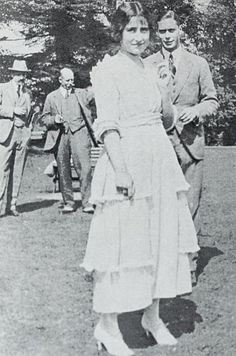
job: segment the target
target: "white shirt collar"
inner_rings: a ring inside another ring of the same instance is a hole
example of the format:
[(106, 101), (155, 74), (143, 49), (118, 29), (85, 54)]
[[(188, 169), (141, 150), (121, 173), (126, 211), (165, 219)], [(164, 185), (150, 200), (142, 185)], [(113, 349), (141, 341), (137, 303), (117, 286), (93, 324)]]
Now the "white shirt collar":
[(175, 66), (178, 67), (178, 66), (180, 59), (182, 51), (182, 47), (180, 46), (172, 52), (167, 51), (163, 46), (162, 49), (163, 55), (166, 61), (167, 60), (169, 59), (170, 53), (172, 53), (174, 61)]

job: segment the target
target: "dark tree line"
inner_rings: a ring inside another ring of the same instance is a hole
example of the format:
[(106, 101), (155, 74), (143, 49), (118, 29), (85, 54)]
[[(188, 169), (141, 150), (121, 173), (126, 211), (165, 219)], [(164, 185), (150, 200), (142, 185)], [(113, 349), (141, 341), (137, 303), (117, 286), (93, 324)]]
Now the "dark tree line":
[[(24, 33), (27, 39), (33, 39), (37, 42), (42, 37), (45, 41), (44, 53), (34, 54), (27, 59), (32, 70), (32, 87), (36, 100), (43, 101), (46, 94), (57, 86), (58, 69), (67, 64), (75, 70), (76, 85), (87, 86), (89, 82), (89, 72), (92, 66), (108, 52), (115, 52), (116, 46), (112, 39), (108, 23), (114, 9), (116, 0), (1, 0), (0, 7), (0, 23), (8, 23), (14, 20), (25, 25)], [(210, 64), (217, 89), (220, 102), (220, 109), (216, 118), (209, 118), (206, 124), (206, 136), (208, 144), (236, 144), (235, 91), (235, 47), (234, 43), (235, 33), (235, 22), (236, 14), (233, 0), (212, 0), (204, 12), (197, 8), (194, 0), (143, 0), (142, 2), (151, 10), (154, 28), (158, 25), (156, 19), (159, 12), (166, 8), (172, 9), (181, 17), (182, 27), (184, 32), (183, 43), (190, 51), (194, 51), (205, 57)], [(7, 78), (6, 68), (12, 63), (12, 57), (0, 54), (1, 82)], [(159, 49), (159, 42), (156, 36), (146, 54), (151, 53)]]

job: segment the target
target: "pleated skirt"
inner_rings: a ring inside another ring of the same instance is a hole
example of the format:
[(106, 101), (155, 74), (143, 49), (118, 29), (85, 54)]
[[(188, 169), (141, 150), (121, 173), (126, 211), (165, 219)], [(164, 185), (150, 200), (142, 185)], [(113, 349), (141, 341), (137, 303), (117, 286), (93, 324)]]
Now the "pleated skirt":
[(93, 306), (95, 311), (99, 313), (119, 313), (133, 311), (147, 307), (155, 298), (168, 298), (191, 292), (191, 277), (188, 254), (199, 250), (196, 234), (186, 198), (186, 193), (189, 187), (182, 172), (171, 144), (161, 123), (152, 125), (141, 126), (129, 129), (123, 131), (121, 139), (122, 151), (129, 172), (134, 182), (135, 190), (134, 198), (130, 200), (117, 192), (115, 184), (115, 174), (108, 156), (105, 151), (96, 164), (92, 185), (90, 201), (97, 205), (91, 224), (84, 260), (82, 265), (86, 270), (94, 272), (94, 287)]

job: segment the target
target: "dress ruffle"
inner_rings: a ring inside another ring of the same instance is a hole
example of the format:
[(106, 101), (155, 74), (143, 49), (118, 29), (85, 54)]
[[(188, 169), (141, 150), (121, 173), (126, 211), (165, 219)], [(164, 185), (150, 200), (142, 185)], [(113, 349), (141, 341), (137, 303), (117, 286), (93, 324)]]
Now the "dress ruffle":
[(187, 254), (178, 254), (178, 265), (175, 274), (172, 273), (159, 281), (153, 267), (148, 266), (144, 266), (132, 269), (126, 269), (118, 272), (106, 273), (102, 273), (96, 272), (94, 276), (95, 278), (94, 293), (93, 308), (98, 313), (121, 313), (134, 311), (145, 308), (152, 304), (153, 299), (166, 298), (173, 298), (177, 295), (185, 294), (191, 292), (191, 280), (189, 272), (189, 262)]
[(135, 191), (134, 197), (130, 200), (117, 192), (115, 181), (115, 173), (105, 149), (98, 161), (94, 173), (91, 190), (91, 202), (97, 205), (91, 224), (85, 257), (82, 266), (88, 270), (95, 272), (94, 309), (98, 312), (122, 312), (140, 309), (150, 305), (154, 298), (168, 298), (191, 291), (191, 280), (188, 253), (195, 252), (199, 249), (197, 239), (186, 196), (189, 186), (178, 163), (176, 155), (161, 122), (161, 102), (160, 93), (155, 81), (155, 73), (146, 68), (142, 70), (123, 54), (112, 57), (108, 56), (91, 72), (91, 79), (95, 94), (98, 117), (95, 127), (96, 138), (100, 138), (107, 129), (115, 129), (119, 132), (121, 148), (125, 163), (134, 183)]
[[(135, 191), (134, 200), (146, 198), (152, 196), (155, 189), (155, 182), (162, 179), (164, 184), (176, 192), (185, 191), (189, 190), (189, 185), (186, 181), (178, 164), (175, 154), (163, 128), (162, 123), (156, 119), (156, 124), (150, 125), (133, 127), (122, 130), (121, 145), (126, 165), (134, 181)], [(105, 150), (104, 150), (96, 165), (91, 190), (91, 195), (90, 202), (93, 204), (103, 204), (110, 201), (126, 201), (124, 195), (117, 192), (115, 180), (115, 174), (109, 158)]]
[[(162, 125), (157, 124), (152, 126), (136, 127), (128, 130), (121, 140), (121, 144), (127, 167), (134, 181), (135, 193), (132, 200), (127, 199), (124, 195), (117, 192), (115, 181), (115, 174), (106, 151), (99, 159), (94, 174), (91, 191), (91, 202), (97, 206), (90, 228), (90, 233), (84, 265), (86, 269), (102, 272), (107, 271), (113, 272), (125, 269), (136, 268), (149, 265), (154, 267), (156, 258), (152, 252), (159, 248), (153, 245), (153, 240), (168, 241), (173, 250), (182, 253), (195, 252), (198, 248), (196, 234), (188, 206), (185, 192), (188, 190), (189, 186), (184, 177), (170, 142), (165, 133)], [(167, 245), (162, 251), (170, 249)], [(97, 251), (96, 256), (93, 251)]]

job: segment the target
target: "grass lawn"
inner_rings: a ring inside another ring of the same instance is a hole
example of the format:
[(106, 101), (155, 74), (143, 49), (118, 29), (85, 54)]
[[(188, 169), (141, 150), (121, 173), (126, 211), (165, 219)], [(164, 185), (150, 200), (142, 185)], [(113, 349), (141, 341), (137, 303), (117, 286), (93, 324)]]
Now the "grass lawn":
[[(49, 193), (53, 188), (49, 178), (43, 175), (43, 171), (52, 158), (50, 156), (30, 155), (27, 162), (19, 202), (19, 210), (23, 213), (17, 218), (9, 216), (0, 219), (0, 306), (1, 312), (0, 335), (0, 356), (94, 356), (98, 355), (93, 337), (93, 329), (97, 317), (92, 311), (92, 277), (79, 267), (84, 253), (91, 216), (81, 213), (80, 209), (72, 215), (63, 216), (58, 213), (58, 203)], [(120, 317), (120, 325), (127, 343), (134, 349), (137, 356), (236, 356), (236, 309), (235, 305), (236, 285), (236, 248), (236, 147), (206, 148), (204, 187), (202, 203), (202, 233), (200, 239), (201, 248), (198, 267), (199, 280), (191, 295), (161, 302), (161, 315), (179, 341), (176, 347), (161, 347), (155, 344), (153, 340), (146, 337), (140, 325), (141, 312), (125, 314)]]

